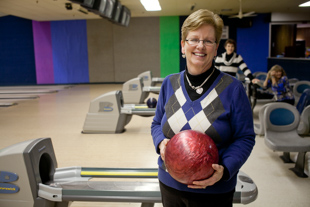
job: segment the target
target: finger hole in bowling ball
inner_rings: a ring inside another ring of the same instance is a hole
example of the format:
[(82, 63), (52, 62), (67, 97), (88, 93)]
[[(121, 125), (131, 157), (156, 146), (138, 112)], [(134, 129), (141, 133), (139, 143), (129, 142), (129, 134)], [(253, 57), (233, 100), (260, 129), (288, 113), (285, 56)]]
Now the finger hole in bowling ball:
[(150, 108), (156, 108), (157, 102), (156, 98), (150, 97), (151, 98), (147, 99), (146, 103), (149, 109)]

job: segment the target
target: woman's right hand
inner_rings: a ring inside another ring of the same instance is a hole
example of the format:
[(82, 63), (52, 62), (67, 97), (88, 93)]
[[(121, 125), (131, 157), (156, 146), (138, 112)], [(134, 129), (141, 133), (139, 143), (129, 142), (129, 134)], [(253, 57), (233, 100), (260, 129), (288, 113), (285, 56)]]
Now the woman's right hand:
[(268, 71), (266, 80), (269, 80), (267, 79), (271, 80), (272, 78), (273, 75), (274, 77), (274, 71)]
[(273, 70), (273, 71), (270, 72), (270, 76), (272, 77), (273, 75), (274, 77), (276, 73), (277, 72)]
[(159, 144), (160, 154), (160, 155), (163, 161), (165, 161), (165, 154), (166, 146), (169, 141), (169, 139), (165, 138), (167, 139), (161, 140), (163, 141)]

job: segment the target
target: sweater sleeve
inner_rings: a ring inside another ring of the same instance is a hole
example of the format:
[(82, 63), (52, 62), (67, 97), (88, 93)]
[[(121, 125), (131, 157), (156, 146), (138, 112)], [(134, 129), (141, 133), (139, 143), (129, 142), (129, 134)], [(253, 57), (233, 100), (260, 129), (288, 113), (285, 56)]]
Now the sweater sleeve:
[(223, 153), (222, 156), (222, 164), (226, 167), (229, 174), (229, 179), (235, 175), (246, 161), (250, 155), (255, 143), (255, 135), (253, 127), (253, 120), (251, 107), (243, 87), (240, 83), (232, 94), (231, 115), (230, 123), (232, 127), (232, 131), (233, 135), (231, 143)]
[(238, 55), (237, 57), (238, 63), (239, 65), (237, 66), (241, 69), (245, 76), (246, 76), (252, 81), (254, 77), (253, 76), (250, 69), (249, 69), (247, 65), (244, 61), (241, 55)]
[(159, 154), (160, 154), (159, 147), (158, 147), (162, 140), (166, 138), (163, 133), (161, 127), (161, 122), (165, 112), (165, 91), (166, 86), (168, 83), (168, 77), (166, 77), (162, 84), (157, 103), (155, 115), (152, 122), (151, 127), (151, 133), (156, 152)]
[(252, 81), (254, 78), (254, 76), (250, 73), (246, 76)]

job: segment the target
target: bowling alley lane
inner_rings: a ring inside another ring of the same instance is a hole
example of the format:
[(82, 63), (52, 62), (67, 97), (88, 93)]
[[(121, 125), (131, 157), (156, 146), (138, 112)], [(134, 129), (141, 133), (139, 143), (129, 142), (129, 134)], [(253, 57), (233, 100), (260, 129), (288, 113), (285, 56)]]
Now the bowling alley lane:
[[(102, 94), (112, 91), (123, 89), (121, 84), (81, 84), (53, 93), (47, 94), (38, 98), (21, 102), (16, 105), (8, 107), (0, 107), (0, 129), (1, 133), (0, 138), (0, 149), (27, 140), (48, 137), (52, 139), (53, 145), (59, 168), (74, 166), (89, 167), (134, 168), (152, 168), (157, 167), (157, 155), (154, 148), (152, 140), (150, 126), (152, 121), (152, 117), (133, 116), (131, 120), (125, 127), (126, 132), (117, 134), (85, 134), (81, 133), (89, 107), (91, 101)], [(280, 153), (276, 153), (265, 147), (263, 136), (256, 136), (256, 144), (252, 153), (248, 160), (242, 168), (242, 171), (251, 177), (258, 187), (258, 196), (255, 201), (247, 205), (251, 207), (304, 207), (310, 205), (310, 178), (299, 178), (293, 172), (288, 169), (294, 166), (294, 164), (284, 164), (279, 157)], [(96, 202), (79, 202), (77, 201), (72, 203), (71, 207), (97, 207), (101, 206), (114, 207), (137, 207), (142, 205), (138, 203)], [(259, 104), (255, 107), (254, 114), (254, 121), (258, 122), (258, 115), (259, 108), (263, 105)], [(308, 152), (306, 156), (306, 170), (309, 176), (310, 157)], [(155, 204), (155, 207), (162, 207), (162, 204)], [(245, 206), (242, 204), (234, 204), (234, 206)], [(151, 93), (150, 96), (155, 97)]]

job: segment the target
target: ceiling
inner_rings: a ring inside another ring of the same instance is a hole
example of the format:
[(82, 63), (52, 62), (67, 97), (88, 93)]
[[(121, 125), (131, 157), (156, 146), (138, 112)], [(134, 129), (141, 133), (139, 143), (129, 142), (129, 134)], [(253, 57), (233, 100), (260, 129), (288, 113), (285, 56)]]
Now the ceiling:
[[(66, 0), (0, 0), (0, 16), (11, 15), (27, 19), (39, 21), (69, 20), (86, 19), (97, 19), (101, 17), (86, 10), (79, 5)], [(159, 0), (162, 10), (157, 12), (147, 12), (141, 4), (139, 0), (120, 0), (122, 4), (130, 9), (132, 17), (161, 16), (187, 16), (193, 11), (203, 8), (206, 8), (218, 14), (225, 15), (233, 15), (239, 13), (239, 0)], [(242, 12), (244, 13), (254, 11), (257, 13), (310, 13), (310, 7), (299, 8), (298, 5), (307, 1), (308, 0), (242, 0)], [(65, 6), (66, 3), (72, 3), (72, 10), (67, 10)]]

